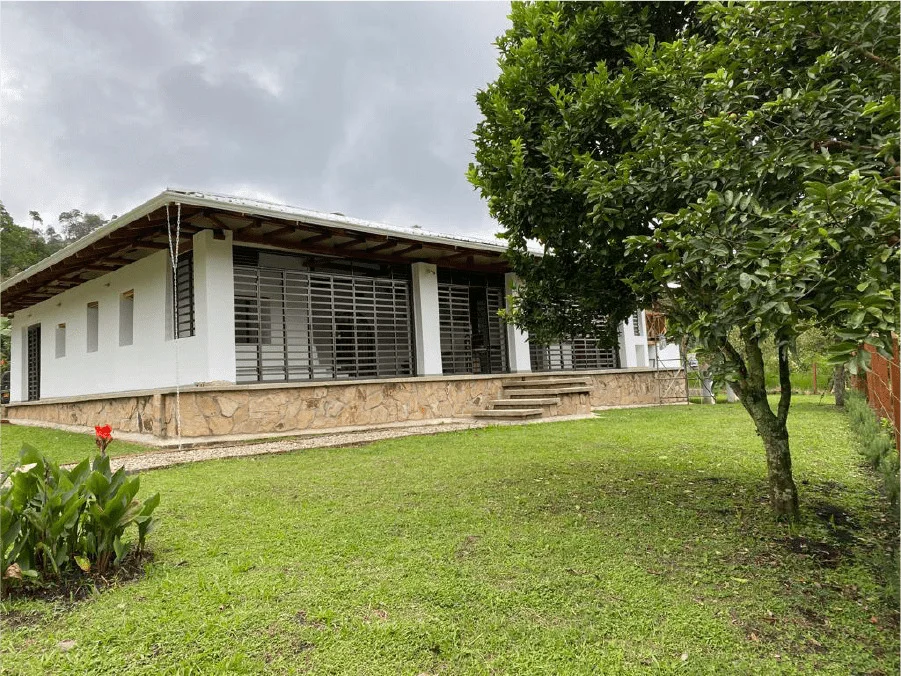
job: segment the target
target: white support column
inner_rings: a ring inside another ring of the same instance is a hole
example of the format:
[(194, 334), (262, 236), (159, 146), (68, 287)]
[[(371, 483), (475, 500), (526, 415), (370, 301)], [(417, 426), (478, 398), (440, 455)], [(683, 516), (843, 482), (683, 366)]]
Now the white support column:
[(10, 321), (10, 402), (24, 401), (25, 397), (25, 378), (27, 358), (25, 334), (25, 329), (21, 320), (16, 317)]
[(236, 379), (235, 329), (234, 316), (234, 281), (232, 251), (232, 234), (229, 230), (224, 233), (224, 239), (216, 239), (214, 231), (204, 229), (193, 236), (194, 258), (195, 318), (198, 336), (203, 344), (207, 362), (207, 378), (208, 382), (223, 381), (234, 383)]
[[(531, 372), (531, 364), (528, 340), (528, 333), (521, 330), (512, 324), (506, 324), (507, 336), (508, 360), (510, 371), (516, 373)], [(514, 292), (514, 287), (518, 280), (517, 276), (513, 273), (505, 273), (506, 308), (511, 310), (511, 297)]]
[(416, 375), (441, 375), (443, 371), (441, 355), (441, 344), (437, 268), (434, 264), (417, 262), (411, 265), (412, 273), (413, 308), (416, 357)]

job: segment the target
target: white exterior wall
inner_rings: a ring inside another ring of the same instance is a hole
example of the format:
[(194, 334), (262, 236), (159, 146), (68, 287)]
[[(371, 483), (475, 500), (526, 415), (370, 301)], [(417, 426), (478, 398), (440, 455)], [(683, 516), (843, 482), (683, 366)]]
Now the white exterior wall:
[[(168, 387), (221, 380), (234, 381), (235, 368), (231, 240), (212, 240), (212, 234), (199, 233), (195, 238), (195, 335), (174, 341), (170, 338), (171, 321), (166, 322), (170, 269), (167, 251), (162, 251), (15, 313), (11, 323), (11, 401), (27, 400), (25, 329), (34, 324), (41, 323), (41, 399)], [(121, 293), (134, 290), (133, 344), (119, 346), (119, 302)], [(99, 343), (97, 352), (87, 353), (87, 303), (99, 304)], [(66, 323), (66, 355), (56, 358), (56, 329), (59, 323)], [(176, 380), (176, 341), (178, 349), (178, 376)]]
[(681, 367), (681, 352), (678, 343), (672, 343), (667, 341), (661, 348), (659, 341), (656, 346), (649, 347), (649, 357), (655, 361), (657, 366), (661, 368), (677, 368)]
[(640, 335), (636, 337), (634, 329), (634, 317), (630, 318), (628, 322), (621, 323), (619, 329), (619, 343), (620, 363), (623, 368), (642, 367), (649, 367), (649, 360), (644, 310), (638, 313)]

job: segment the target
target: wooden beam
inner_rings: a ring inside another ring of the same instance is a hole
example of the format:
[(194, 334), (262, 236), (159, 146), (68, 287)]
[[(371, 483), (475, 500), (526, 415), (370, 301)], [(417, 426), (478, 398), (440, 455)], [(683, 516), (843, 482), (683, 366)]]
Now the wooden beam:
[(286, 234), (295, 232), (298, 230), (293, 226), (283, 226), (285, 227), (280, 227), (273, 231), (264, 234), (269, 237), (277, 237)]
[(398, 256), (402, 256), (406, 254), (423, 248), (423, 243), (414, 243), (399, 251), (393, 252), (392, 255)]
[(300, 241), (300, 245), (304, 245), (315, 244), (330, 238), (333, 236), (329, 233), (322, 233), (308, 238), (304, 239)]
[(135, 248), (140, 249), (168, 250), (169, 246), (168, 242), (158, 242), (147, 240), (140, 241), (134, 242), (131, 246)]
[(401, 244), (399, 241), (388, 240), (368, 249), (362, 250), (359, 252), (364, 254), (374, 253), (398, 246)]
[[(305, 245), (301, 242), (275, 241), (264, 236), (245, 234), (235, 244), (245, 243), (250, 244), (261, 244), (279, 247), (289, 251), (304, 253), (317, 254), (332, 258), (342, 256), (341, 252), (334, 248), (315, 245)], [(408, 265), (414, 262), (409, 258), (404, 258), (396, 253), (385, 254), (380, 252), (370, 256), (363, 251), (353, 251), (348, 253), (357, 254), (362, 261), (367, 259), (380, 262)], [(499, 272), (507, 268), (503, 265), (481, 265), (472, 267), (472, 271), (485, 272)], [(422, 248), (423, 244), (417, 244), (406, 247), (409, 250)]]

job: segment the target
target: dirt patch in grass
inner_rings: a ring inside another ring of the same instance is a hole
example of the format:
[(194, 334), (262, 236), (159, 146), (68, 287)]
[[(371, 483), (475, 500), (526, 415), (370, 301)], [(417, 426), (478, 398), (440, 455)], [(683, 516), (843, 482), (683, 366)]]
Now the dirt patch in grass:
[[(3, 600), (24, 599), (46, 601), (64, 601), (72, 603), (86, 599), (105, 589), (122, 585), (141, 578), (145, 575), (145, 565), (154, 559), (152, 552), (146, 551), (139, 554), (133, 553), (117, 568), (106, 575), (92, 574), (74, 574), (64, 577), (57, 581), (41, 585), (13, 586), (8, 582), (3, 586)], [(5, 626), (6, 620), (5, 615), (3, 621)]]
[(844, 555), (850, 555), (850, 551), (844, 548), (803, 536), (791, 536), (777, 540), (784, 545), (791, 552), (809, 557), (823, 567), (836, 568)]
[(13, 609), (0, 614), (0, 627), (7, 630), (30, 626), (38, 624), (44, 615), (38, 611), (18, 610)]
[(481, 537), (477, 535), (467, 535), (457, 549), (455, 554), (458, 559), (467, 557), (472, 554)]

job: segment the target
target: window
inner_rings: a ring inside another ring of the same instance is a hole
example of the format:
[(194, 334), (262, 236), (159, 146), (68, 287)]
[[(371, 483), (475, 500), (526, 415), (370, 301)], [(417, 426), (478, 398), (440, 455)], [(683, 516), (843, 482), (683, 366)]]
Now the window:
[(55, 354), (56, 358), (61, 358), (66, 356), (66, 324), (62, 323), (57, 325), (55, 339), (56, 337), (55, 350)]
[(176, 268), (173, 296), (173, 337), (177, 339), (195, 335), (194, 296), (193, 251), (179, 256)]
[(235, 297), (235, 326), (236, 344), (253, 345), (259, 344), (266, 345), (272, 344), (272, 328), (271, 309), (266, 299), (254, 297)]
[(87, 329), (86, 333), (87, 339), (87, 352), (97, 352), (98, 348), (99, 332), (99, 303), (95, 301), (87, 304)]
[(412, 375), (413, 363), (409, 266), (387, 266), (363, 262), (284, 255), (235, 246), (234, 253), (236, 367), (238, 382), (284, 381), (319, 379), (367, 378)]
[(530, 352), (531, 370), (535, 372), (565, 370), (596, 370), (618, 367), (618, 356), (614, 348), (601, 348), (595, 340), (585, 337), (548, 345), (542, 345), (535, 343), (529, 343)]
[(642, 336), (641, 324), (640, 326), (641, 316), (640, 311), (636, 311), (632, 316), (633, 330), (635, 336)]
[(121, 294), (119, 306), (119, 346), (127, 346), (133, 344), (134, 320), (134, 291), (130, 290)]

